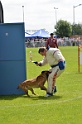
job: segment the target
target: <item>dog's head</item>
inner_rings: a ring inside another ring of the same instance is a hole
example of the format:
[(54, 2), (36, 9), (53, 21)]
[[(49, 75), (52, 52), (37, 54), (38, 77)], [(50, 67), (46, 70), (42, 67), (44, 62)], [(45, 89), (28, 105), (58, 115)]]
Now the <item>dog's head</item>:
[(48, 77), (51, 72), (50, 72), (47, 70), (43, 71), (42, 70), (41, 74), (46, 75), (47, 79)]

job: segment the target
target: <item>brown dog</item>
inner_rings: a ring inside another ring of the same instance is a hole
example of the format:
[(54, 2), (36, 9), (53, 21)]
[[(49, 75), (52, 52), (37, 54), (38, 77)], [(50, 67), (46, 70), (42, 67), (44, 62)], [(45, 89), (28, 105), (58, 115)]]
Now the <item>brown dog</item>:
[(48, 78), (49, 73), (51, 72), (48, 71), (42, 71), (40, 75), (33, 79), (26, 80), (18, 85), (17, 89), (21, 88), (27, 95), (28, 96), (29, 96), (28, 91), (29, 89), (32, 93), (32, 94), (36, 95), (34, 92), (33, 88), (41, 88), (39, 89), (47, 91), (47, 89), (44, 85)]

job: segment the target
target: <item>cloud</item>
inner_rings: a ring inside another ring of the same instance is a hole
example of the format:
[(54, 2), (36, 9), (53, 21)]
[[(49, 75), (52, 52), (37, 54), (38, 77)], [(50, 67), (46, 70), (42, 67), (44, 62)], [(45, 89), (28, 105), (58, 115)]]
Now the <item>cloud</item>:
[[(25, 28), (28, 29), (37, 29), (35, 30), (42, 28), (44, 28), (50, 32), (54, 31), (54, 26), (56, 23), (56, 16), (57, 14), (57, 21), (61, 19), (63, 20), (70, 21), (68, 22), (73, 23), (73, 5), (76, 5), (81, 4), (82, 1), (80, 0), (79, 1), (78, 3), (78, 0), (73, 1), (69, 0), (3, 0), (0, 2), (2, 2), (4, 10), (4, 18), (5, 22), (22, 22), (23, 20), (23, 10), (22, 6), (24, 6), (24, 14)], [(75, 8), (75, 19), (76, 23), (80, 22), (81, 23), (82, 18), (81, 14), (80, 14), (82, 10), (82, 6), (78, 6), (80, 7)], [(54, 6), (55, 7), (57, 7), (56, 14), (55, 12)]]

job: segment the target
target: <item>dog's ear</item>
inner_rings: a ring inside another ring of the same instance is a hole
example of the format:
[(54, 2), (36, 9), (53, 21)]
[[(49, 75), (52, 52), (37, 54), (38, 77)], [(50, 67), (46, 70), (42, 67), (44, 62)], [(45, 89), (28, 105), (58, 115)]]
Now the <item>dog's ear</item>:
[(46, 72), (47, 79), (48, 77), (51, 72), (50, 71), (46, 71), (47, 73)]
[(42, 74), (46, 72), (48, 73), (49, 71), (46, 70), (41, 72)]
[(40, 72), (43, 74), (45, 71)]
[(52, 71), (48, 71), (49, 75), (51, 72)]
[(50, 73), (48, 70), (46, 73), (47, 79)]

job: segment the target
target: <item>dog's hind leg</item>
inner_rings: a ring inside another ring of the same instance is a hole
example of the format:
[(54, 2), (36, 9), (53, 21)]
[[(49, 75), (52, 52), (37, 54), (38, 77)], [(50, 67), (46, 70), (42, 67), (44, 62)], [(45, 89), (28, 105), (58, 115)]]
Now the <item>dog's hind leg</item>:
[(29, 89), (32, 93), (32, 94), (36, 95), (34, 92), (34, 91), (30, 86)]
[(29, 97), (31, 96), (28, 94), (28, 89), (25, 87), (21, 87), (23, 91), (27, 94), (28, 98)]

